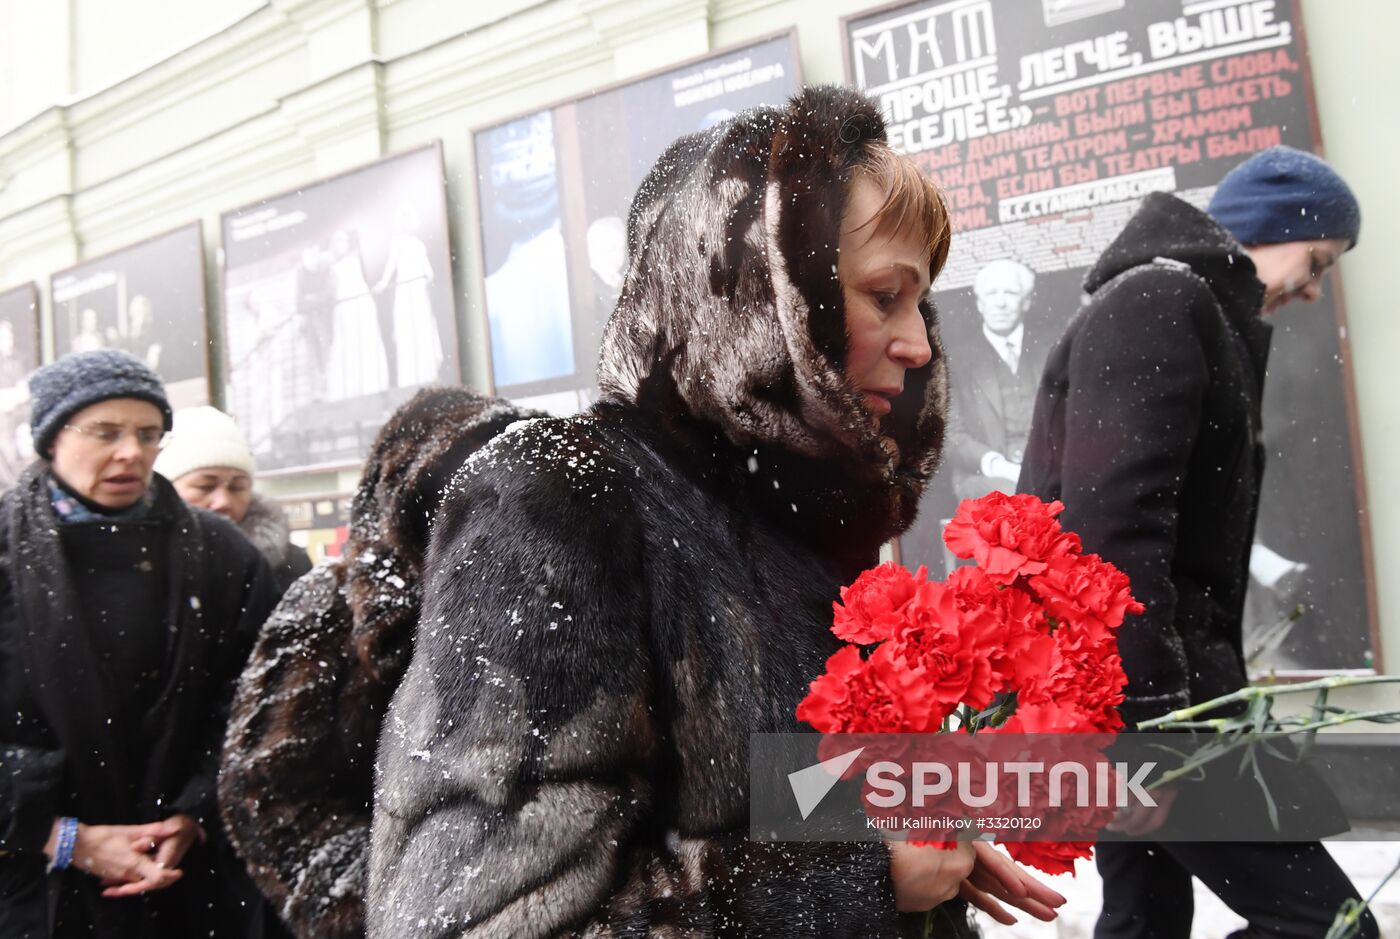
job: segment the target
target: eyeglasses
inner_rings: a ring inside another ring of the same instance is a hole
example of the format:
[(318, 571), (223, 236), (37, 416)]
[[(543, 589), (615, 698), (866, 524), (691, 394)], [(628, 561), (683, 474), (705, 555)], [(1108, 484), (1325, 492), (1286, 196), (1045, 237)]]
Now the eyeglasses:
[(115, 446), (130, 432), (143, 449), (159, 449), (165, 442), (168, 433), (162, 428), (149, 426), (129, 429), (120, 425), (108, 424), (99, 424), (83, 427), (73, 424), (64, 424), (64, 428), (69, 429), (94, 440), (104, 446)]

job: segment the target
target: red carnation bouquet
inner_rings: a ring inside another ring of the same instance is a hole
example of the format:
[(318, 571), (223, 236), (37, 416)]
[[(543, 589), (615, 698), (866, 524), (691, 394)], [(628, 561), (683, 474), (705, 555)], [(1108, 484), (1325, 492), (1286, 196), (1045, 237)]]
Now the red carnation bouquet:
[[(1118, 711), (1126, 681), (1114, 636), (1126, 613), (1144, 610), (1130, 595), (1128, 577), (1095, 554), (1083, 554), (1079, 536), (1060, 527), (1061, 503), (995, 493), (961, 503), (943, 536), (953, 554), (976, 564), (957, 568), (944, 582), (930, 580), (923, 566), (915, 574), (890, 562), (863, 572), (834, 605), (833, 633), (848, 644), (833, 655), (796, 711), (798, 718), (825, 734), (923, 734), (945, 732), (1020, 734), (1113, 734), (1124, 726)], [(1030, 841), (998, 837), (1015, 859), (1052, 874), (1072, 870), (1074, 858), (1091, 856), (1092, 842)]]

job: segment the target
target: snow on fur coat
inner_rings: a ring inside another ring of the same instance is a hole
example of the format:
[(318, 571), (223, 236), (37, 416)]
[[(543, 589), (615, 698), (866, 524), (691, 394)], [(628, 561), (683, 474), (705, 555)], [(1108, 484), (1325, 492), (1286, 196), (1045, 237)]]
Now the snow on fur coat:
[(220, 805), (232, 841), (258, 885), (287, 924), (301, 939), (335, 939), (364, 935), (363, 902), (369, 839), (373, 756), (384, 709), (405, 668), (419, 608), (419, 576), (430, 520), (444, 485), (464, 458), (513, 422), (538, 415), (463, 388), (430, 388), (421, 391), (386, 423), (372, 449), (352, 507), (351, 530), (344, 558), (318, 566), (291, 587), (264, 627), (238, 689), (220, 777)]
[(503, 435), (469, 461), (444, 497), (424, 569), (424, 606), (412, 662), (390, 709), (380, 743), (368, 915), (372, 937), (893, 936), (899, 928), (885, 847), (878, 844), (769, 844), (749, 841), (748, 735), (798, 731), (794, 708), (837, 645), (828, 628), (839, 586), (876, 561), (878, 546), (908, 525), (942, 445), (947, 384), (931, 306), (921, 303), (936, 353), (928, 366), (910, 372), (881, 439), (845, 375), (844, 302), (836, 276), (836, 245), (851, 166), (866, 141), (884, 139), (883, 123), (871, 101), (847, 89), (806, 90), (785, 108), (760, 108), (673, 144), (641, 186), (631, 211), (628, 279), (603, 341), (600, 403), (581, 417), (536, 421)]

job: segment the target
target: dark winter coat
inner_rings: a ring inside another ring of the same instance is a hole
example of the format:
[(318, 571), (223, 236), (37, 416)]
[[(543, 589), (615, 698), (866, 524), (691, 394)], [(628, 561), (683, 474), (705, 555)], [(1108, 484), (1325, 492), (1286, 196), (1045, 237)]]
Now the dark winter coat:
[[(1126, 572), (1145, 613), (1127, 617), (1117, 636), (1129, 684), (1122, 712), (1128, 725), (1237, 690), (1247, 683), (1242, 646), (1243, 606), (1264, 461), (1261, 439), (1261, 397), (1272, 328), (1260, 319), (1264, 288), (1242, 247), (1208, 215), (1172, 195), (1152, 193), (1085, 278), (1089, 300), (1074, 318), (1046, 365), (1021, 483), (1021, 490), (1066, 503), (1061, 522), (1081, 535), (1086, 551), (1097, 552)], [(1216, 837), (1227, 828), (1268, 840), (1276, 830), (1251, 773), (1241, 777), (1232, 767), (1210, 781), (1214, 789), (1187, 786), (1172, 811), (1173, 838)], [(1343, 831), (1348, 825), (1332, 794), (1308, 768), (1265, 758), (1261, 763), (1288, 840), (1309, 840)]]
[(837, 645), (829, 630), (837, 587), (876, 561), (878, 545), (908, 525), (942, 443), (947, 382), (935, 332), (933, 362), (909, 373), (882, 440), (844, 376), (844, 303), (835, 272), (837, 239), (851, 163), (865, 140), (884, 138), (883, 123), (869, 100), (845, 90), (816, 88), (781, 109), (761, 108), (673, 144), (641, 186), (629, 220), (629, 267), (622, 296), (606, 331), (599, 371), (604, 398), (582, 417), (536, 421), (504, 435), (470, 460), (445, 497), (425, 564), (424, 607), (413, 658), (381, 736), (369, 902), (371, 937), (720, 936), (891, 936), (898, 929), (886, 849), (880, 844), (774, 844), (749, 841), (749, 734), (799, 730), (794, 708)]
[(1122, 712), (1130, 724), (1235, 690), (1246, 684), (1241, 637), (1242, 610), (1263, 465), (1260, 442), (1261, 398), (1271, 327), (1260, 319), (1264, 288), (1243, 248), (1209, 216), (1170, 194), (1152, 194), (1086, 276), (1087, 305), (1078, 313), (1047, 361), (1021, 481), (1021, 490), (1066, 503), (1062, 524), (1081, 535), (1086, 550), (1099, 553), (1125, 571), (1146, 613), (1127, 618), (1118, 640), (1129, 682)]
[[(237, 868), (220, 870), (220, 840), (215, 790), (218, 761), (233, 686), (259, 627), (274, 603), (269, 570), (259, 554), (227, 519), (185, 505), (164, 478), (154, 476), (155, 502), (144, 519), (116, 524), (105, 521), (61, 523), (51, 505), (46, 465), (36, 462), (0, 501), (0, 787), (0, 936), (49, 936), (50, 905), (96, 923), (100, 937), (238, 935), (248, 927), (230, 890), (240, 882)], [(178, 813), (191, 814), (211, 836), (210, 846), (194, 849), (181, 865), (187, 875), (173, 887), (132, 900), (102, 900), (98, 880), (75, 869), (46, 877), (43, 846), (56, 816), (73, 816), (88, 824), (134, 824), (159, 820)]]
[(244, 534), (263, 555), (272, 570), (278, 595), (282, 595), (295, 580), (310, 571), (312, 565), (306, 551), (291, 542), (289, 525), (285, 512), (274, 502), (253, 493), (248, 509), (239, 525)]
[(465, 458), (511, 423), (538, 415), (460, 387), (422, 390), (387, 422), (373, 446), (352, 508), (351, 531), (344, 558), (320, 565), (292, 586), (262, 630), (237, 694), (220, 779), (220, 797), (229, 835), (263, 893), (301, 939), (336, 939), (364, 935), (364, 897), (369, 849), (373, 759), (385, 708), (407, 665), (420, 605), (420, 572), (431, 517), (446, 481)]

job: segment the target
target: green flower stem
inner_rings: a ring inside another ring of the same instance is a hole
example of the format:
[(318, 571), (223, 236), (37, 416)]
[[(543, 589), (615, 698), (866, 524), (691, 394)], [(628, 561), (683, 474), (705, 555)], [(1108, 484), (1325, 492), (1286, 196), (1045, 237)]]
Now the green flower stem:
[(1360, 931), (1359, 922), (1361, 915), (1369, 907), (1386, 883), (1390, 881), (1400, 869), (1400, 859), (1364, 901), (1349, 899), (1343, 903), (1324, 939), (1353, 939)]
[(1166, 724), (1192, 720), (1198, 716), (1225, 705), (1245, 701), (1251, 702), (1264, 698), (1274, 698), (1281, 695), (1315, 691), (1329, 691), (1333, 689), (1378, 684), (1400, 683), (1400, 676), (1336, 676), (1309, 682), (1290, 685), (1250, 686), (1200, 704), (1190, 706), (1137, 724), (1137, 730), (1150, 730)]
[(1400, 722), (1400, 709), (1384, 709), (1364, 712), (1331, 712), (1335, 716), (1324, 719), (1309, 719), (1306, 723), (1296, 724), (1290, 719), (1274, 721), (1275, 729), (1258, 729), (1254, 722), (1223, 718), (1200, 721), (1180, 721), (1166, 722), (1162, 719), (1153, 719), (1164, 722), (1156, 726), (1172, 730), (1210, 730), (1222, 733), (1253, 728), (1258, 737), (1283, 736), (1313, 731), (1356, 721), (1367, 721), (1379, 723), (1391, 723)]

